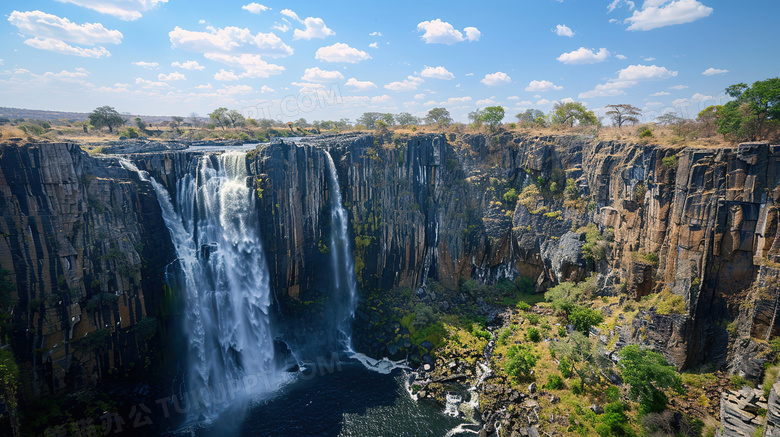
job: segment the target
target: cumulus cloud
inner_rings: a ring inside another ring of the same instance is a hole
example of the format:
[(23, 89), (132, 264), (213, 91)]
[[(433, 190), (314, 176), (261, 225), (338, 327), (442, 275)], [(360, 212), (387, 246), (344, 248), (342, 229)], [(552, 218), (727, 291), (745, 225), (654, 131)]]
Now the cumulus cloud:
[(454, 77), (453, 73), (449, 72), (446, 68), (442, 66), (434, 67), (430, 67), (426, 66), (426, 68), (419, 75), (426, 78), (431, 78), (447, 80), (453, 79)]
[(507, 84), (511, 82), (511, 78), (506, 73), (500, 72), (495, 72), (497, 73), (488, 74), (480, 81), (487, 86), (494, 86), (503, 85)]
[(393, 102), (393, 98), (391, 96), (384, 94), (386, 95), (372, 97), (371, 99), (371, 103), (374, 104), (388, 104)]
[(555, 85), (551, 82), (546, 80), (538, 81), (533, 79), (525, 89), (525, 91), (536, 92), (544, 92), (552, 90), (560, 90), (564, 87)]
[(188, 70), (201, 70), (205, 69), (205, 67), (200, 65), (197, 61), (192, 60), (190, 61), (186, 61), (182, 63), (177, 61), (172, 63), (171, 66), (175, 67), (179, 67)]
[(567, 26), (558, 24), (555, 31), (558, 36), (573, 37), (575, 33)]
[(607, 6), (608, 12), (612, 12), (618, 7), (623, 5), (624, 3), (631, 10), (635, 9), (635, 4), (633, 1), (627, 0), (614, 0)]
[(133, 21), (142, 17), (142, 12), (152, 9), (160, 4), (167, 3), (168, 0), (55, 0), (62, 3), (71, 3), (78, 6), (94, 10), (102, 14), (114, 16), (125, 21)]
[(296, 21), (301, 22), (303, 22), (302, 21), (295, 12), (289, 9), (284, 9), (280, 11), (281, 14), (286, 16)]
[(228, 71), (224, 69), (220, 69), (220, 71), (214, 75), (214, 78), (219, 81), (234, 81), (239, 80), (239, 76), (232, 70)]
[(577, 65), (578, 64), (592, 64), (602, 62), (606, 60), (609, 57), (610, 53), (606, 48), (600, 48), (598, 52), (594, 52), (592, 49), (588, 49), (581, 47), (578, 49), (568, 53), (564, 53), (557, 58), (558, 61), (567, 64)]
[(378, 48), (378, 43), (376, 42), (369, 44), (370, 49), (371, 48), (376, 48), (374, 49)]
[(728, 73), (730, 71), (723, 69), (709, 68), (703, 72), (702, 71), (702, 75), (709, 76), (717, 75), (722, 74)]
[(301, 79), (305, 81), (314, 82), (330, 82), (342, 79), (344, 78), (343, 74), (337, 71), (333, 71), (323, 70), (317, 67), (312, 68), (307, 68), (302, 78)]
[(606, 97), (626, 94), (624, 89), (638, 85), (640, 82), (647, 81), (662, 80), (677, 76), (678, 72), (669, 70), (667, 68), (654, 65), (649, 66), (638, 64), (636, 65), (631, 65), (619, 71), (617, 79), (612, 79), (606, 83), (597, 85), (594, 89), (579, 94), (580, 99), (599, 97)]
[(368, 81), (359, 81), (354, 78), (350, 78), (345, 84), (346, 88), (347, 87), (353, 88), (355, 90), (359, 90), (361, 91), (376, 88), (378, 87), (372, 82)]
[(371, 56), (365, 52), (349, 46), (349, 45), (342, 43), (336, 43), (332, 45), (319, 48), (315, 55), (315, 59), (327, 62), (336, 62), (357, 63), (364, 60), (371, 59)]
[(139, 66), (143, 68), (152, 69), (158, 68), (159, 64), (156, 62), (152, 62), (139, 61), (135, 62), (132, 62), (133, 65)]
[(85, 77), (89, 74), (85, 68), (80, 67), (75, 69), (77, 70), (72, 72), (65, 70), (63, 70), (57, 73), (51, 72), (47, 72), (43, 74), (43, 77), (50, 77), (62, 79), (74, 79), (78, 78)]
[(164, 82), (156, 82), (144, 79), (139, 77), (135, 81), (136, 85), (138, 85), (142, 88), (151, 89), (170, 88), (170, 85)]
[(267, 63), (258, 55), (240, 54), (242, 55), (234, 55), (218, 53), (207, 53), (203, 55), (208, 59), (225, 64), (232, 67), (241, 68), (245, 70), (240, 76), (242, 78), (265, 78), (284, 72), (285, 68), (279, 65)]
[(646, 31), (667, 26), (688, 23), (704, 18), (712, 14), (713, 8), (704, 5), (696, 0), (675, 0), (670, 2), (666, 1), (646, 1), (641, 11), (634, 11), (633, 15), (625, 20), (631, 25), (626, 30), (637, 31)]
[(496, 102), (492, 99), (495, 99), (495, 96), (491, 96), (490, 98), (477, 100), (475, 104), (479, 107), (482, 106), (489, 106), (496, 105)]
[(186, 80), (186, 76), (185, 75), (178, 72), (173, 72), (167, 75), (163, 74), (162, 73), (158, 75), (158, 80), (165, 81), (169, 81)]
[(293, 40), (303, 39), (308, 40), (316, 38), (325, 38), (328, 36), (335, 35), (335, 32), (326, 26), (324, 22), (321, 18), (308, 17), (302, 22), (305, 26), (305, 30), (295, 29), (294, 32)]
[(671, 95), (670, 94), (669, 92), (661, 91), (659, 92), (657, 92), (649, 95), (652, 97), (655, 97)]
[(468, 27), (463, 30), (466, 34), (465, 39), (462, 32), (454, 28), (451, 24), (440, 19), (420, 22), (417, 27), (417, 30), (426, 32), (420, 37), (428, 44), (432, 44), (437, 43), (449, 45), (466, 40), (471, 41), (477, 41), (481, 35), (480, 31), (474, 27)]
[(400, 81), (392, 82), (384, 86), (384, 88), (394, 91), (405, 91), (416, 90), (419, 85), (423, 82), (422, 78), (409, 75), (406, 80)]
[(616, 54), (615, 57), (616, 59), (621, 60), (626, 60), (627, 58), (627, 57), (621, 54)]
[(377, 31), (370, 33), (369, 36), (376, 36), (381, 37), (382, 35), (382, 33)]
[(207, 32), (185, 30), (177, 26), (168, 34), (173, 47), (188, 51), (202, 53), (237, 53), (281, 57), (292, 55), (294, 51), (277, 36), (273, 33), (261, 33), (253, 34), (249, 29), (234, 27), (217, 28), (209, 27)]
[(69, 43), (91, 46), (101, 43), (120, 44), (123, 38), (122, 33), (117, 30), (109, 30), (99, 23), (89, 23), (79, 24), (72, 22), (68, 19), (36, 10), (28, 12), (13, 11), (8, 18), (9, 23), (17, 28), (20, 34), (31, 37), (23, 42), (32, 47), (70, 55), (97, 58), (110, 56), (110, 52), (103, 47), (86, 48), (68, 44)]
[(271, 9), (263, 5), (253, 2), (242, 6), (242, 9), (254, 14), (258, 14), (262, 12), (264, 12)]

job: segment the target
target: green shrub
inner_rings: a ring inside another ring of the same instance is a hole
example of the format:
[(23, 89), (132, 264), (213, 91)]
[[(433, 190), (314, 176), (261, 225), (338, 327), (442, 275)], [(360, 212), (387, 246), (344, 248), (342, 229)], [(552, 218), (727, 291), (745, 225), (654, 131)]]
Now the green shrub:
[(526, 311), (530, 309), (531, 307), (532, 306), (523, 301), (519, 301), (516, 306), (517, 308), (518, 309), (522, 311)]
[(517, 202), (519, 198), (519, 194), (517, 192), (514, 188), (512, 188), (505, 192), (503, 196), (504, 202), (508, 204), (513, 205)]
[(539, 315), (531, 313), (532, 314), (528, 314), (526, 317), (530, 324), (535, 325), (537, 325), (539, 322)]
[(619, 402), (620, 398), (620, 390), (615, 386), (611, 386), (606, 389), (605, 394), (607, 401), (611, 403), (615, 402)]
[(571, 311), (568, 318), (574, 328), (583, 333), (587, 333), (591, 326), (599, 324), (603, 322), (604, 318), (601, 312), (596, 310), (579, 306), (575, 306)]
[(517, 381), (528, 377), (536, 364), (538, 357), (534, 355), (528, 345), (522, 345), (520, 346), (514, 345), (507, 351), (506, 371), (508, 375)]
[(730, 377), (730, 382), (732, 387), (737, 390), (741, 389), (744, 385), (755, 389), (755, 384), (754, 384), (738, 374), (735, 374)]
[(565, 327), (563, 326), (559, 326), (558, 329), (558, 335), (561, 337), (566, 337), (567, 335), (567, 331)]
[(638, 137), (643, 138), (653, 137), (653, 135), (652, 130), (648, 127), (644, 127), (640, 130), (639, 135), (640, 136)]
[(572, 375), (572, 361), (567, 357), (565, 356), (560, 359), (559, 363), (558, 368), (564, 378), (569, 379)]
[(669, 156), (662, 158), (662, 165), (667, 168), (676, 168), (678, 164), (678, 157), (675, 155), (671, 156)]
[(564, 388), (564, 383), (563, 378), (559, 375), (553, 374), (548, 377), (548, 382), (542, 387), (548, 390), (559, 390)]
[(535, 343), (538, 343), (541, 339), (540, 333), (539, 333), (538, 329), (537, 329), (533, 327), (529, 327), (527, 331), (527, 335), (529, 340)]
[(571, 382), (571, 389), (572, 393), (576, 395), (580, 395), (584, 393), (584, 388), (582, 380), (578, 378)]

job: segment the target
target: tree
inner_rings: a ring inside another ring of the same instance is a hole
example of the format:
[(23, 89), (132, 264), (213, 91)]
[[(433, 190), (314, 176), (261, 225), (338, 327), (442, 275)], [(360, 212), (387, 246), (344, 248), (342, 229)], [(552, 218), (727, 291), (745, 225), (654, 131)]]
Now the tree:
[(448, 110), (444, 108), (434, 108), (429, 110), (425, 119), (427, 124), (436, 124), (440, 126), (449, 126), (453, 121)]
[(481, 127), (483, 123), (483, 119), (484, 111), (479, 109), (475, 109), (477, 110), (470, 112), (467, 116), (469, 120), (472, 127), (476, 129)]
[(669, 388), (682, 391), (682, 380), (674, 367), (668, 364), (663, 356), (647, 349), (643, 349), (636, 345), (627, 345), (619, 353), (623, 379), (631, 386), (629, 394), (633, 400), (639, 400), (641, 414), (663, 411), (666, 406), (667, 398), (662, 389)]
[(392, 113), (385, 113), (381, 115), (381, 119), (387, 126), (391, 126), (395, 125), (396, 121)]
[(362, 116), (357, 119), (357, 123), (362, 125), (369, 129), (375, 126), (375, 122), (381, 118), (383, 114), (376, 112), (367, 112), (360, 115)]
[(486, 124), (487, 124), (491, 131), (495, 131), (495, 130), (505, 117), (505, 111), (503, 107), (499, 106), (491, 106), (484, 109), (480, 118)]
[(729, 86), (725, 92), (734, 99), (723, 106), (718, 113), (718, 132), (727, 137), (729, 136), (738, 141), (744, 140), (753, 141), (760, 139), (767, 139), (778, 134), (780, 130), (780, 77), (756, 82), (751, 86), (741, 83)]
[(683, 128), (687, 120), (679, 116), (673, 112), (667, 112), (656, 118), (656, 122), (660, 124), (670, 126), (674, 126), (677, 135), (681, 137)]
[(228, 109), (224, 107), (220, 107), (215, 110), (209, 114), (209, 118), (211, 119), (215, 126), (220, 127), (224, 130), (231, 124), (227, 116)]
[(544, 119), (545, 115), (541, 110), (535, 109), (529, 109), (524, 112), (519, 113), (515, 116), (518, 120), (518, 123), (525, 125), (529, 125), (538, 122), (536, 121), (540, 118)]
[(623, 124), (628, 123), (634, 124), (639, 122), (639, 117), (642, 111), (638, 108), (629, 104), (619, 104), (617, 105), (606, 105), (606, 108), (612, 108), (605, 114), (611, 117), (615, 125), (619, 128), (621, 128)]
[(179, 130), (178, 129), (184, 121), (184, 118), (180, 116), (173, 116), (172, 118), (173, 128), (177, 130)]
[(402, 112), (394, 116), (398, 124), (404, 126), (416, 125), (420, 123), (420, 119), (407, 112)]
[(225, 113), (225, 116), (228, 121), (230, 126), (234, 128), (239, 127), (244, 125), (245, 117), (238, 111), (234, 109)]
[(582, 125), (598, 125), (598, 120), (594, 112), (589, 110), (582, 103), (578, 102), (570, 102), (564, 103), (556, 102), (553, 108), (552, 119), (552, 123), (557, 124), (567, 125), (572, 128), (576, 122)]
[(140, 132), (146, 132), (147, 128), (147, 126), (145, 122), (139, 117), (136, 117), (135, 120), (134, 120)]
[(107, 106), (103, 106), (95, 109), (89, 116), (89, 120), (91, 125), (96, 128), (99, 129), (103, 127), (108, 127), (110, 133), (113, 133), (113, 128), (124, 125), (125, 121), (122, 117), (113, 107)]
[(697, 116), (696, 121), (700, 123), (702, 134), (706, 136), (711, 136), (717, 132), (718, 124), (718, 113), (723, 109), (722, 105), (711, 105), (700, 112)]
[(507, 361), (505, 369), (508, 375), (516, 381), (528, 377), (536, 364), (538, 357), (532, 353), (528, 345), (525, 344), (520, 346), (514, 345), (510, 347), (507, 353)]
[(194, 127), (199, 127), (202, 125), (202, 121), (198, 114), (194, 112), (192, 112), (189, 117), (190, 121)]

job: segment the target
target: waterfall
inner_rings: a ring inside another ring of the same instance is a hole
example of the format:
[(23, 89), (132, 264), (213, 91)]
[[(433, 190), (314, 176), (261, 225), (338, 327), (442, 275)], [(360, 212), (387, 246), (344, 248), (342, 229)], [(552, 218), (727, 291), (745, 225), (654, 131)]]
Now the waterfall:
[(167, 190), (152, 177), (151, 182), (156, 192), (164, 221), (170, 232), (184, 281), (183, 286), (187, 304), (184, 331), (188, 336), (186, 403), (190, 420), (212, 420), (229, 407), (244, 406), (255, 396), (274, 389), (278, 383), (280, 374), (275, 363), (273, 337), (269, 317), (271, 298), (269, 274), (257, 225), (258, 221), (254, 192), (247, 185), (246, 153), (230, 152), (218, 156), (208, 155), (195, 157), (190, 172), (178, 180), (176, 190), (177, 205), (173, 204)]
[(332, 269), (334, 285), (334, 291), (332, 295), (338, 299), (339, 303), (337, 323), (339, 329), (344, 336), (345, 346), (348, 351), (352, 351), (351, 336), (351, 324), (357, 304), (357, 285), (354, 267), (354, 261), (350, 241), (348, 215), (343, 205), (340, 186), (336, 169), (332, 157), (328, 151), (324, 151), (328, 163), (331, 216), (331, 245)]

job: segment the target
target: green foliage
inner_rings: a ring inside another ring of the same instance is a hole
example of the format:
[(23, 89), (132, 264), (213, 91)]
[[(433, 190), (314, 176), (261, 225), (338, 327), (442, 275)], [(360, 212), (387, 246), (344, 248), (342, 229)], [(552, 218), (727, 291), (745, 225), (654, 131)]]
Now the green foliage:
[(507, 353), (506, 372), (516, 382), (529, 377), (531, 372), (536, 364), (538, 358), (531, 350), (529, 346), (524, 344), (520, 346), (516, 345), (511, 346)]
[(671, 155), (673, 156), (669, 156), (662, 158), (662, 165), (666, 168), (676, 168), (678, 164), (678, 157), (675, 155)]
[(620, 364), (623, 369), (622, 373), (624, 381), (630, 385), (629, 396), (640, 403), (640, 413), (660, 412), (665, 410), (667, 399), (662, 390), (666, 388), (670, 388), (680, 391), (682, 390), (682, 379), (673, 366), (669, 365), (663, 356), (647, 349), (643, 349), (636, 345), (628, 345), (620, 351)]
[(530, 324), (535, 325), (537, 325), (538, 324), (540, 319), (539, 316), (539, 315), (532, 313), (526, 315), (526, 319), (528, 320)]
[(107, 342), (110, 336), (110, 332), (108, 328), (101, 328), (89, 334), (85, 337), (79, 339), (72, 342), (73, 347), (78, 351), (82, 352), (93, 351), (100, 351), (106, 348)]
[(564, 356), (559, 360), (558, 369), (561, 373), (563, 377), (567, 379), (572, 376), (572, 370), (573, 364), (568, 356)]
[(441, 127), (444, 126), (449, 126), (453, 121), (450, 115), (449, 111), (444, 108), (433, 108), (429, 110), (425, 119), (427, 124), (436, 124)]
[(611, 109), (605, 113), (610, 117), (618, 128), (622, 127), (623, 124), (628, 123), (634, 124), (639, 122), (639, 116), (641, 116), (641, 110), (638, 108), (628, 104), (614, 104), (605, 106)]
[(140, 136), (138, 131), (133, 127), (127, 127), (122, 130), (118, 131), (118, 135), (126, 137), (132, 139), (137, 138)]
[(542, 387), (548, 390), (559, 390), (564, 388), (564, 382), (562, 376), (555, 374), (553, 374), (548, 377), (548, 382)]
[(780, 371), (780, 367), (776, 366), (771, 366), (766, 369), (762, 385), (762, 387), (764, 394), (764, 398), (768, 399), (772, 386), (776, 382), (778, 375)]
[(605, 396), (608, 402), (612, 403), (617, 402), (620, 400), (620, 391), (618, 387), (614, 386), (611, 386), (607, 388), (605, 392)]
[(583, 103), (577, 102), (569, 102), (561, 104), (562, 103), (556, 102), (553, 108), (552, 119), (553, 124), (567, 125), (572, 128), (576, 122), (584, 126), (598, 124), (598, 119), (593, 111), (588, 110)]
[(529, 327), (527, 330), (527, 336), (529, 340), (535, 343), (537, 343), (541, 340), (541, 336), (538, 329), (534, 327)]
[[(597, 226), (593, 223), (589, 223), (584, 229), (586, 236), (586, 241), (581, 250), (584, 257), (589, 260), (596, 262), (606, 259), (606, 243), (602, 235)], [(582, 228), (578, 231), (583, 232)]]
[(651, 264), (655, 265), (656, 263), (657, 265), (660, 260), (658, 254), (654, 252), (649, 252), (651, 253), (646, 253), (644, 256), (645, 261), (646, 261)]
[(510, 188), (509, 190), (505, 192), (503, 196), (504, 202), (510, 205), (512, 205), (516, 204), (519, 198), (519, 194), (517, 192), (514, 188)]
[(493, 106), (489, 107), (486, 107), (482, 112), (480, 119), (489, 127), (491, 131), (495, 131), (505, 117), (505, 112), (503, 106)]
[(735, 99), (716, 109), (717, 115), (718, 132), (736, 141), (755, 141), (777, 135), (780, 128), (780, 77), (756, 82), (750, 87), (743, 83), (730, 86), (725, 91)]
[(730, 377), (730, 383), (732, 387), (736, 390), (740, 390), (743, 386), (747, 386), (755, 389), (755, 384), (741, 376), (737, 374), (735, 374)]
[(573, 394), (578, 395), (582, 395), (584, 391), (584, 386), (581, 378), (578, 378), (571, 382), (571, 390)]
[(600, 436), (604, 437), (611, 436), (635, 436), (635, 433), (630, 426), (628, 417), (625, 413), (622, 403), (618, 402), (613, 402), (605, 406), (605, 411), (601, 418), (601, 424), (596, 427), (596, 429)]
[(522, 311), (526, 311), (530, 309), (531, 307), (532, 306), (523, 301), (520, 301), (516, 306), (516, 308)]
[(646, 138), (653, 137), (653, 135), (652, 130), (648, 127), (645, 126), (640, 129), (639, 133), (639, 137), (642, 138)]
[(113, 133), (113, 128), (124, 125), (125, 121), (117, 111), (113, 107), (107, 106), (97, 107), (92, 113), (89, 114), (89, 119), (90, 123), (94, 128), (99, 129), (103, 127), (108, 127), (110, 133)]
[(685, 314), (687, 310), (685, 299), (678, 295), (674, 294), (667, 290), (665, 290), (659, 295), (661, 302), (657, 306), (657, 314)]
[(545, 294), (545, 300), (551, 303), (553, 308), (557, 311), (561, 311), (570, 314), (573, 308), (579, 300), (584, 291), (583, 287), (571, 282), (564, 282), (548, 290)]
[(519, 113), (515, 116), (518, 120), (518, 122), (524, 126), (528, 126), (537, 123), (537, 125), (539, 120), (545, 121), (545, 114), (541, 110), (535, 109), (529, 109), (524, 112)]
[(580, 306), (574, 306), (568, 316), (568, 318), (574, 328), (581, 332), (588, 332), (590, 326), (599, 324), (603, 322), (604, 318), (601, 312), (596, 310)]

